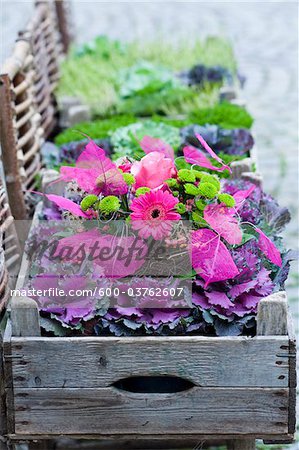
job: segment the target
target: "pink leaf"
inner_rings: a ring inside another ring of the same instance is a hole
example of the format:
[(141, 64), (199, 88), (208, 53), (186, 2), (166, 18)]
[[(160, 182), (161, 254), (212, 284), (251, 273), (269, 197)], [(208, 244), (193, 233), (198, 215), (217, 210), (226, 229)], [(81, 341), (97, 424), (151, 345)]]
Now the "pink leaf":
[[(118, 236), (107, 234), (102, 234), (98, 227), (93, 229), (79, 233), (60, 239), (57, 246), (53, 257), (59, 258), (63, 261), (65, 257), (69, 261), (75, 263), (77, 260), (79, 252), (81, 257), (83, 251), (85, 258), (85, 264), (90, 264), (97, 268), (102, 270), (103, 275), (108, 278), (121, 278), (133, 275), (144, 264), (148, 249), (146, 243), (140, 240), (138, 245), (133, 248), (133, 243), (135, 243), (135, 236)], [(65, 256), (64, 249), (67, 249), (67, 256)]]
[(206, 296), (208, 297), (210, 305), (221, 306), (221, 307), (226, 309), (230, 307), (233, 307), (234, 305), (224, 292), (219, 292), (214, 290), (211, 292), (206, 292)]
[(64, 166), (60, 168), (60, 173), (64, 181), (70, 181), (74, 180), (78, 183), (79, 187), (88, 193), (97, 195), (101, 193), (104, 195), (123, 195), (127, 193), (128, 189), (122, 175), (117, 168), (117, 166), (105, 155), (105, 151), (99, 147), (91, 140), (87, 145), (79, 157), (76, 163), (76, 167), (72, 167)]
[(215, 204), (206, 206), (204, 210), (204, 218), (207, 223), (222, 237), (230, 244), (233, 245), (240, 244), (242, 241), (242, 232), (239, 226), (238, 220), (233, 216), (234, 212), (233, 208), (229, 208), (220, 204)]
[(205, 281), (205, 289), (209, 283), (233, 278), (238, 275), (239, 272), (227, 248), (221, 240), (219, 235), (208, 229), (200, 229), (193, 232), (191, 241), (192, 243), (192, 265), (195, 270)]
[(251, 310), (255, 310), (256, 307), (260, 301), (262, 297), (249, 293), (243, 293), (240, 299), (242, 305)]
[(212, 165), (209, 159), (198, 149), (194, 147), (190, 146), (186, 146), (183, 150), (184, 156), (186, 161), (191, 164), (195, 164), (201, 167), (202, 167), (215, 171), (219, 172), (223, 172), (226, 168), (224, 166), (220, 168)]
[(149, 136), (144, 136), (142, 140), (140, 141), (140, 145), (143, 151), (147, 154), (153, 152), (157, 152), (161, 153), (166, 157), (171, 159), (174, 160), (174, 152), (173, 148), (162, 140), (158, 138), (154, 138)]
[(204, 139), (198, 132), (197, 134), (195, 134), (196, 137), (204, 148), (210, 155), (213, 158), (218, 162), (226, 169), (228, 169), (231, 173), (231, 171), (230, 167), (224, 164), (222, 159), (214, 152)]
[(255, 227), (255, 229), (259, 234), (259, 236), (258, 245), (260, 249), (270, 261), (274, 264), (278, 266), (282, 266), (282, 261), (281, 256), (279, 251), (274, 244), (259, 228)]
[(206, 309), (210, 306), (208, 301), (205, 295), (197, 293), (198, 292), (193, 292), (192, 295), (192, 302), (194, 305), (201, 306), (201, 307)]
[(49, 195), (45, 195), (49, 200), (53, 202), (59, 207), (70, 212), (74, 215), (79, 217), (90, 218), (94, 215), (90, 212), (84, 212), (79, 205), (70, 200), (60, 196), (52, 194), (47, 194)]
[(233, 196), (235, 200), (236, 204), (234, 208), (236, 209), (234, 210), (239, 210), (242, 206), (244, 202), (245, 199), (248, 198), (255, 189), (256, 187), (256, 185), (252, 184), (252, 186), (247, 190), (241, 190), (236, 192)]
[(238, 284), (232, 287), (229, 292), (232, 298), (233, 297), (234, 298), (246, 292), (249, 292), (250, 290), (255, 288), (257, 284), (257, 280), (255, 279), (239, 284)]

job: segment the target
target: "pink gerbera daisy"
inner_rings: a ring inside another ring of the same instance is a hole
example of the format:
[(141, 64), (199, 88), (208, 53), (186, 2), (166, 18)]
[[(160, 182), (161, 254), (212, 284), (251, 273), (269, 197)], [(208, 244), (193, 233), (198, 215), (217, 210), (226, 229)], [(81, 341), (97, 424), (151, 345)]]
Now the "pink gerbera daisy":
[(133, 212), (131, 215), (133, 229), (138, 230), (141, 238), (148, 238), (151, 236), (157, 240), (168, 236), (171, 229), (171, 225), (170, 221), (175, 221), (180, 220), (181, 216), (174, 210), (175, 205), (180, 201), (167, 191), (157, 190), (159, 191), (152, 191), (144, 194), (139, 197), (134, 199), (131, 205), (131, 209)]

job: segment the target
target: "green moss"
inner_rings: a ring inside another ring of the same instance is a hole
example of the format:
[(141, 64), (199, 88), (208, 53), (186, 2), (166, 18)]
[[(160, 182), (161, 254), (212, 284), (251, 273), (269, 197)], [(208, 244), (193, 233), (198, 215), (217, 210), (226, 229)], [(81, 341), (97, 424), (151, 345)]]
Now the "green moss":
[(218, 199), (220, 202), (225, 204), (226, 206), (230, 207), (234, 207), (236, 203), (234, 197), (228, 194), (224, 193), (223, 194), (219, 194)]
[(108, 119), (97, 120), (88, 122), (82, 122), (71, 128), (67, 129), (61, 133), (56, 136), (55, 140), (55, 144), (59, 146), (72, 141), (77, 141), (82, 140), (82, 132), (88, 136), (93, 139), (104, 139), (108, 137), (110, 133), (116, 130), (121, 127), (126, 126), (135, 122), (136, 122), (136, 118), (132, 115), (119, 115)]
[[(152, 117), (152, 121), (163, 122), (174, 127), (180, 128), (194, 124), (202, 125), (209, 124), (215, 124), (227, 129), (240, 128), (251, 128), (253, 122), (253, 118), (245, 108), (227, 102), (223, 102), (209, 107), (203, 107), (202, 105), (185, 115), (185, 117), (179, 119), (175, 118), (164, 117), (160, 115), (156, 115)], [(235, 155), (226, 155), (228, 158), (228, 162), (239, 159), (239, 157)], [(223, 152), (218, 154), (222, 158)]]
[(83, 199), (80, 204), (81, 208), (83, 211), (87, 211), (90, 208), (98, 201), (98, 197), (95, 195), (89, 195), (84, 198)]
[(206, 108), (200, 109), (189, 114), (188, 118), (192, 123), (200, 125), (209, 124), (215, 124), (227, 129), (238, 128), (251, 128), (253, 123), (253, 119), (251, 115), (247, 112), (245, 108), (225, 102), (223, 102), (211, 108)]
[[(222, 103), (210, 108), (197, 109), (197, 111), (191, 113), (182, 120), (166, 118), (160, 115), (156, 115), (151, 118), (151, 122), (159, 123), (169, 125), (176, 128), (180, 128), (188, 125), (195, 124), (203, 125), (208, 123), (212, 124), (216, 124), (225, 128), (250, 128), (254, 120), (245, 109), (238, 106), (227, 103)], [(122, 115), (116, 115), (110, 118), (80, 123), (75, 126), (64, 131), (56, 136), (55, 143), (59, 146), (72, 141), (82, 140), (82, 132), (93, 139), (103, 139), (108, 137), (114, 132), (120, 128), (136, 123), (136, 117), (131, 114), (124, 114)], [(222, 153), (218, 155), (223, 159), (225, 163), (243, 158), (233, 155), (227, 155)], [(160, 129), (164, 133), (164, 129)], [(169, 132), (166, 128), (165, 132)], [(145, 122), (150, 124), (150, 121)]]

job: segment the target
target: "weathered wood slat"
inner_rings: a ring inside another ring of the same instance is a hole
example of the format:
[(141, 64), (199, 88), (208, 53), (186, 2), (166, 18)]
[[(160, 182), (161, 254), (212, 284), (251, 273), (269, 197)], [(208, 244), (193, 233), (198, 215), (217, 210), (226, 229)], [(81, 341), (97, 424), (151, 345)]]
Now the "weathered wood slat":
[[(262, 439), (263, 437), (272, 438), (277, 437), (270, 434), (257, 434), (247, 433), (244, 435), (239, 435), (224, 434), (215, 436), (210, 434), (187, 434), (182, 437), (182, 435), (176, 433), (159, 435), (152, 434), (150, 435), (142, 435), (139, 433), (130, 434), (124, 433), (122, 435), (108, 434), (95, 435), (81, 434), (76, 434), (68, 435), (67, 439), (83, 440), (84, 442), (97, 439), (101, 441), (101, 442), (109, 440), (110, 447), (103, 444), (102, 448), (99, 444), (99, 449), (110, 450), (122, 450), (143, 449), (143, 443), (153, 442), (154, 444), (160, 442), (163, 449), (162, 442), (166, 443), (171, 442), (173, 443), (171, 449), (175, 448), (175, 444), (182, 441), (186, 443), (185, 450), (188, 444), (192, 449), (202, 441), (207, 442), (212, 441), (217, 442), (230, 440), (234, 438), (249, 438)], [(26, 434), (28, 435), (11, 433), (7, 435), (12, 442), (26, 440), (34, 441), (33, 440), (61, 438), (61, 435), (45, 434), (42, 436), (35, 434)], [(129, 442), (135, 442), (135, 446), (128, 446)], [(81, 449), (86, 447), (78, 447), (74, 446), (75, 449), (79, 448)], [(292, 435), (284, 435), (292, 439)], [(114, 447), (112, 447), (112, 441), (114, 441)], [(138, 442), (142, 445), (136, 446)], [(192, 443), (196, 440), (196, 441), (192, 447)], [(152, 450), (155, 446), (149, 448)]]
[(174, 437), (172, 436), (166, 436), (166, 439), (156, 439), (151, 437), (139, 439), (133, 436), (129, 436), (123, 439), (118, 436), (117, 440), (109, 439), (94, 440), (90, 441), (82, 440), (77, 440), (66, 438), (58, 439), (56, 442), (56, 450), (135, 450), (201, 450), (209, 448), (210, 445), (222, 445), (223, 441), (218, 438), (210, 439), (209, 440), (194, 436), (190, 438), (181, 436)]
[(239, 161), (235, 161), (231, 163), (231, 167), (232, 173), (233, 178), (236, 179), (240, 178), (243, 172), (247, 172), (251, 171), (252, 167), (252, 162), (251, 158), (246, 158), (244, 159)]
[(263, 179), (261, 174), (256, 172), (243, 172), (241, 175), (242, 179), (246, 180), (244, 181), (249, 181), (255, 184), (260, 187), (262, 187)]
[(15, 411), (15, 433), (26, 434), (72, 434), (76, 433), (97, 434), (106, 433), (121, 434), (126, 432), (143, 434), (176, 433), (179, 429), (181, 434), (222, 434), (224, 429), (228, 434), (262, 433), (278, 435), (288, 432), (288, 389), (242, 389), (202, 388), (196, 387), (183, 392), (172, 394), (134, 394), (121, 391), (112, 387), (100, 389), (14, 389)]
[(296, 361), (297, 356), (296, 341), (296, 336), (293, 322), (290, 310), (288, 310), (287, 321), (288, 319), (288, 325), (289, 347), (290, 358), (289, 365), (289, 392), (290, 390), (289, 397), (289, 434), (296, 434), (296, 397), (297, 393), (296, 390), (297, 384)]
[(228, 446), (228, 450), (255, 450), (256, 448), (255, 443), (256, 442), (251, 439), (243, 439), (239, 440), (238, 439), (230, 441), (229, 440)]
[[(296, 402), (294, 398), (295, 393), (295, 389), (291, 388), (293, 379), (296, 372), (294, 365), (295, 363), (295, 342), (293, 338), (292, 327), (292, 322), (289, 314), (287, 300), (285, 292), (278, 292), (268, 296), (261, 300), (258, 306), (257, 323), (257, 335), (281, 335), (283, 336), (288, 335), (288, 344), (283, 348), (288, 351), (289, 379), (289, 391), (288, 414), (288, 430), (289, 434), (295, 434), (295, 429), (296, 416), (295, 405)], [(284, 359), (283, 355), (279, 354), (277, 364), (284, 364)], [(264, 442), (271, 443), (277, 443), (277, 440), (270, 440), (268, 439)]]
[(258, 307), (257, 324), (257, 335), (288, 335), (288, 308), (286, 294), (285, 292), (278, 292), (264, 298), (260, 302)]
[(33, 299), (25, 297), (13, 297), (10, 303), (11, 311), (12, 333), (15, 336), (40, 336), (40, 331), (39, 314), (36, 302)]
[(15, 387), (37, 387), (35, 378), (39, 379), (38, 387), (106, 387), (120, 379), (135, 375), (171, 375), (184, 378), (200, 386), (255, 387), (288, 387), (288, 361), (286, 357), (283, 365), (277, 365), (277, 354), (288, 354), (280, 348), (288, 344), (287, 338), (209, 338), (200, 337), (120, 338), (91, 338), (60, 338), (22, 339), (12, 338), (12, 353), (24, 355), (23, 359), (14, 361)]
[(8, 319), (3, 338), (3, 344), (4, 366), (4, 379), (6, 403), (7, 414), (6, 419), (6, 425), (8, 433), (15, 433), (14, 422), (14, 403), (13, 386), (12, 371), (11, 348), (11, 323)]

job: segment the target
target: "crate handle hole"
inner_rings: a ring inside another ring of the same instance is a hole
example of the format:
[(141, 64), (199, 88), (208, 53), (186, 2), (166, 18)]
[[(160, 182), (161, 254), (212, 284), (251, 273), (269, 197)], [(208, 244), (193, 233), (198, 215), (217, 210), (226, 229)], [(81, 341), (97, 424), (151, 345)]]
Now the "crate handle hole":
[(135, 393), (175, 393), (190, 390), (196, 385), (190, 381), (180, 377), (172, 376), (134, 376), (119, 380), (111, 385), (120, 390)]

